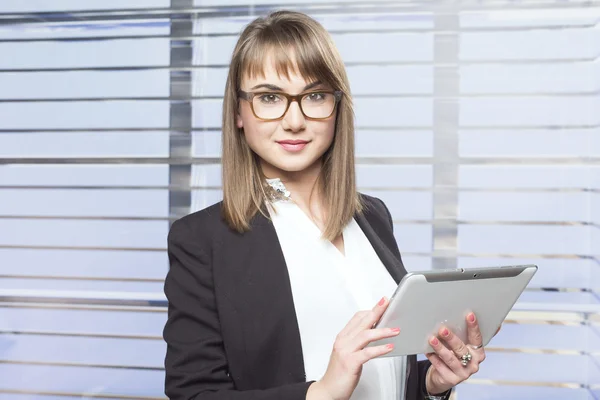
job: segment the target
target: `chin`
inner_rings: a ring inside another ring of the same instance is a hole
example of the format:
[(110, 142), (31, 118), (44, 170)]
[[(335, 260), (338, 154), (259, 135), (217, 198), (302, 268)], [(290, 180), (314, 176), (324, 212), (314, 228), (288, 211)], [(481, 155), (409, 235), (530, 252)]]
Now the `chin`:
[(311, 159), (312, 160), (284, 160), (288, 162), (282, 162), (282, 160), (276, 160), (279, 162), (271, 162), (267, 161), (271, 166), (280, 171), (292, 173), (295, 172), (300, 172), (308, 169), (313, 166), (315, 161)]
[(276, 169), (286, 172), (300, 172), (306, 170), (309, 166), (311, 164), (303, 164), (292, 163), (288, 164), (284, 164), (274, 165)]

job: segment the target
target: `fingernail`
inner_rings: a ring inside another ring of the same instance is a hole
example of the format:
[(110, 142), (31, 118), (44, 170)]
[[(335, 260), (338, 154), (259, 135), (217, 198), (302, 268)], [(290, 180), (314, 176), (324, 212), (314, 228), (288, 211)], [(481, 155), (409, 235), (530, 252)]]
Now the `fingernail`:
[(449, 333), (448, 329), (444, 328), (442, 332), (442, 335), (445, 337), (449, 335)]
[(394, 344), (391, 343), (386, 345), (386, 349), (387, 349), (389, 350), (394, 348)]
[(474, 322), (475, 321), (475, 317), (474, 313), (470, 313), (468, 317), (470, 322)]
[(386, 296), (382, 297), (380, 301), (378, 302), (378, 306), (382, 306), (385, 302), (385, 297)]
[(400, 328), (393, 328), (390, 330), (394, 333), (398, 333), (400, 332)]
[(435, 346), (437, 346), (439, 343), (438, 339), (434, 337), (431, 341), (431, 344)]

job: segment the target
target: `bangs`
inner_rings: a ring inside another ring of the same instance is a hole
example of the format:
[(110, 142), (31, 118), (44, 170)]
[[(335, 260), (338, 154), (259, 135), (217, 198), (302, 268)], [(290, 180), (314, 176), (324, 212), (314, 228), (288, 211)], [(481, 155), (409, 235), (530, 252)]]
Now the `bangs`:
[(270, 61), (279, 77), (284, 77), (289, 80), (291, 74), (296, 74), (302, 77), (306, 82), (319, 81), (335, 90), (340, 90), (340, 83), (332, 69), (332, 63), (326, 56), (323, 51), (322, 43), (312, 42), (308, 39), (315, 36), (292, 29), (297, 27), (280, 27), (276, 30), (270, 27), (259, 32), (248, 42), (246, 48), (241, 53), (240, 73), (238, 77), (238, 87), (245, 76), (252, 79), (258, 77), (265, 78), (265, 67)]

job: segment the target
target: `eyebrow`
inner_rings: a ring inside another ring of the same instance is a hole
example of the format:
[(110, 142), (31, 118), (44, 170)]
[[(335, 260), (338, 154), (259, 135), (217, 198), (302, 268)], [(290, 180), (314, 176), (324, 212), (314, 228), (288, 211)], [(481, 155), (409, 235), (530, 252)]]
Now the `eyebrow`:
[[(267, 83), (262, 83), (264, 84), (258, 84), (251, 88), (251, 90), (259, 89), (260, 88), (264, 88), (275, 91), (280, 91), (282, 92), (285, 91), (281, 88), (275, 85)], [(323, 83), (319, 81), (315, 81), (315, 82), (309, 84), (305, 86), (302, 90), (303, 91), (309, 90), (322, 84)]]

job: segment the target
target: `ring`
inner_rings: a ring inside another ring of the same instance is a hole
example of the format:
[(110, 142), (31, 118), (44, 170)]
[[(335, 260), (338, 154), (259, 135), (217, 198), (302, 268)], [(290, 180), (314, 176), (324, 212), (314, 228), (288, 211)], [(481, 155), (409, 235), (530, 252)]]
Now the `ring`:
[(469, 345), (472, 349), (477, 350), (483, 347), (483, 345)]
[(460, 357), (462, 365), (463, 365), (465, 368), (470, 360), (471, 362), (472, 357), (473, 356), (469, 353), (467, 353)]

